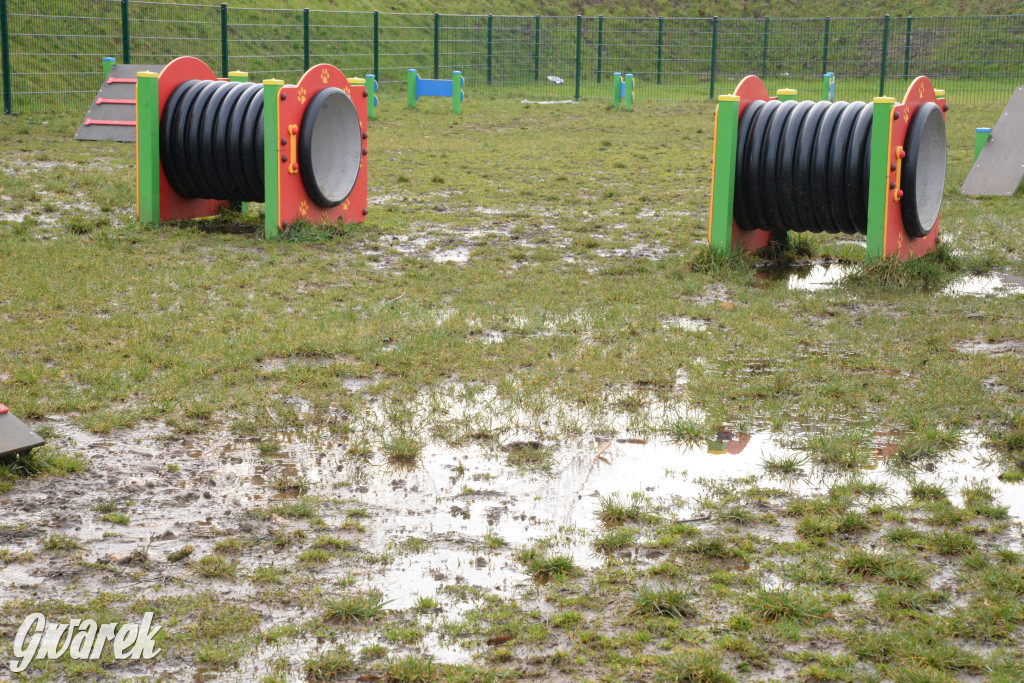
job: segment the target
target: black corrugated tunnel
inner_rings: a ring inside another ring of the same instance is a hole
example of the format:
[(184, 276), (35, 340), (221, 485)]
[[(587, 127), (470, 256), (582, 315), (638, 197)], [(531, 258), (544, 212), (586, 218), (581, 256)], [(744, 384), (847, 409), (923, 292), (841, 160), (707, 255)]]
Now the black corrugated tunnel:
[[(160, 121), (160, 154), (162, 168), (173, 189), (183, 197), (238, 201), (264, 202), (264, 162), (263, 85), (254, 83), (190, 80), (178, 86), (167, 101)], [(329, 208), (342, 203), (353, 190), (362, 161), (362, 133), (357, 111), (349, 96), (338, 88), (328, 88), (317, 93), (306, 108), (298, 134), (297, 147), (300, 177), (311, 199), (319, 206)]]
[[(873, 103), (860, 102), (750, 101), (739, 120), (734, 215), (742, 230), (766, 229), (777, 234), (788, 230), (866, 235)], [(941, 109), (930, 103), (918, 107), (909, 125), (903, 162), (901, 211), (909, 234), (917, 237), (928, 233), (937, 219), (945, 177), (946, 150), (945, 127)]]

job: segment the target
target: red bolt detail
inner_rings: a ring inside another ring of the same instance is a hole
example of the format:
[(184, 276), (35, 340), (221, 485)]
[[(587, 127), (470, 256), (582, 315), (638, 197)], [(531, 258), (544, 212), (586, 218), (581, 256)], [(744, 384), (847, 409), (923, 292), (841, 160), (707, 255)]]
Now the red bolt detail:
[(893, 120), (898, 120), (900, 115), (899, 116), (899, 112), (894, 109), (893, 111), (893, 115), (892, 116)]
[(367, 155), (367, 150), (368, 149), (364, 148), (362, 150), (362, 155), (365, 156)]
[(949, 108), (948, 104), (943, 104), (943, 111), (946, 112), (950, 109)]
[(896, 187), (895, 181), (890, 181), (889, 186), (890, 189), (895, 189)]
[(281, 138), (281, 140), (280, 142), (282, 146), (286, 146), (287, 144), (287, 138)]
[(362, 215), (364, 216), (368, 215), (368, 209), (364, 209), (366, 208), (362, 209)]
[(368, 97), (368, 94), (366, 90), (364, 90), (362, 94), (363, 97), (366, 98)]
[(286, 93), (282, 92), (280, 94), (280, 99), (283, 100), (281, 101), (286, 100)]
[(905, 149), (901, 149), (899, 152), (899, 158), (901, 158), (901, 159), (906, 157), (906, 153)]
[(362, 133), (362, 139), (365, 140), (369, 137), (368, 136), (366, 132)]
[(282, 163), (284, 163), (288, 162), (288, 158), (287, 155), (283, 155), (285, 154), (281, 155), (281, 159)]
[(897, 190), (897, 197), (901, 199), (904, 194), (904, 191), (901, 189), (899, 190)]
[(890, 166), (890, 171), (895, 171), (897, 166), (896, 165), (895, 163), (891, 163)]

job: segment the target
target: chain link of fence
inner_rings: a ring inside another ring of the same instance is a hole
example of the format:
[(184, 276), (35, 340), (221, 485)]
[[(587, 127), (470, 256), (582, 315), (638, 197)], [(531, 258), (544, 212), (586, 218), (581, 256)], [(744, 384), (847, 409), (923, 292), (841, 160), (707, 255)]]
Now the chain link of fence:
[(163, 64), (182, 54), (202, 58), (221, 76), (232, 70), (248, 71), (253, 79), (275, 77), (294, 82), (311, 64), (331, 61), (352, 77), (376, 73), (384, 96), (390, 88), (400, 102), (407, 68), (416, 68), (423, 77), (447, 78), (454, 69), (463, 72), (469, 97), (489, 94), (544, 99), (611, 98), (612, 73), (635, 74), (637, 100), (701, 100), (727, 93), (747, 74), (761, 75), (770, 89), (795, 88), (808, 98), (818, 96), (823, 72), (836, 72), (838, 98), (864, 100), (883, 93), (899, 97), (915, 75), (928, 74), (953, 102), (1003, 102), (1024, 79), (1024, 16), (774, 19), (573, 17), (418, 14), (255, 8), (132, 0), (49, 0), (44, 7), (34, 0), (0, 0), (0, 24), (3, 76), (0, 86), (5, 112), (62, 110), (83, 107), (97, 91), (105, 56), (137, 64)]

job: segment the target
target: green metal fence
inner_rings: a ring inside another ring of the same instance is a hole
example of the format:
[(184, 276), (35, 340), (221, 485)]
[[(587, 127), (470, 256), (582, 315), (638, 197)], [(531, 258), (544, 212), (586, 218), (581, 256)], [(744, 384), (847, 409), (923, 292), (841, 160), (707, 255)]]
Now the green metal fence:
[(280, 9), (122, 0), (0, 0), (0, 46), (3, 58), (0, 88), (5, 112), (82, 109), (98, 88), (104, 56), (139, 64), (161, 64), (186, 53), (204, 59), (219, 75), (231, 70), (248, 71), (253, 78), (278, 77), (293, 82), (310, 64), (333, 62), (353, 77), (375, 72), (382, 86), (381, 96), (401, 102), (407, 68), (417, 68), (424, 77), (447, 77), (453, 69), (463, 71), (469, 97), (492, 94), (542, 99), (611, 98), (611, 75), (617, 71), (637, 75), (637, 100), (699, 100), (730, 92), (741, 77), (752, 73), (763, 77), (770, 90), (790, 86), (812, 97), (819, 92), (822, 72), (837, 73), (837, 95), (843, 99), (866, 99), (882, 93), (899, 97), (914, 75), (929, 74), (953, 102), (1003, 102), (1024, 79), (1024, 16), (823, 18), (795, 19), (651, 18), (458, 15)]

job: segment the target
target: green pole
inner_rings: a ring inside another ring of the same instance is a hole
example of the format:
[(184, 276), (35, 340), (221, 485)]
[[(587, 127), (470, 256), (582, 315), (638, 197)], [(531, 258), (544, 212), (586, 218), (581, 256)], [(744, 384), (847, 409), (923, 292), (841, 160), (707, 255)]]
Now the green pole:
[(600, 84), (602, 77), (602, 62), (603, 40), (603, 15), (599, 15), (598, 34), (597, 61), (597, 83)]
[(304, 71), (308, 71), (310, 68), (310, 34), (309, 9), (306, 7), (303, 11), (303, 33), (304, 55)]
[(0, 0), (0, 54), (0, 61), (2, 61), (2, 71), (3, 105), (5, 114), (12, 114), (13, 112), (11, 85), (12, 80), (11, 75), (11, 66), (7, 6), (7, 0)]
[(104, 57), (102, 61), (103, 61), (103, 72), (104, 76), (103, 78), (104, 82), (108, 78), (111, 71), (116, 62), (116, 59), (112, 57)]
[(434, 14), (433, 33), (433, 79), (439, 79), (439, 13), (435, 12)]
[(634, 78), (633, 74), (626, 74), (625, 79), (625, 108), (628, 112), (633, 110), (633, 98)]
[(539, 81), (540, 49), (540, 40), (541, 22), (540, 15), (535, 15), (535, 33), (534, 56), (534, 63), (535, 81)]
[(160, 221), (160, 185), (159, 122), (159, 92), (158, 73), (143, 70), (137, 74), (136, 97), (137, 157), (137, 201), (139, 221), (143, 224), (157, 225)]
[(866, 238), (867, 250), (866, 257), (869, 262), (884, 255), (885, 217), (887, 202), (886, 195), (889, 191), (890, 157), (889, 142), (892, 110), (896, 101), (892, 97), (876, 97), (873, 102), (870, 153), (867, 234)]
[(576, 20), (576, 42), (575, 65), (575, 99), (577, 102), (580, 98), (581, 61), (582, 55), (581, 49), (582, 47), (582, 15), (577, 15)]
[(379, 62), (379, 11), (373, 11), (373, 52), (374, 74), (380, 77)]
[(884, 93), (886, 75), (887, 57), (889, 37), (890, 17), (888, 14), (884, 16), (883, 32), (882, 51), (880, 65), (880, 76), (879, 97), (883, 97)]
[(762, 62), (762, 79), (766, 78), (767, 72), (767, 60), (769, 37), (769, 18), (765, 16), (763, 27), (763, 39)]
[(712, 17), (712, 42), (711, 55), (710, 74), (709, 99), (714, 99), (715, 84), (718, 37), (718, 16)]
[(493, 15), (488, 15), (487, 20), (487, 83), (489, 87), (492, 82), (492, 53), (493, 47), (492, 42), (493, 20)]
[(822, 74), (828, 73), (828, 54), (830, 30), (830, 17), (825, 17), (824, 31), (823, 36), (822, 69), (821, 70)]
[(226, 3), (221, 3), (221, 50), (222, 72), (222, 77), (227, 77), (229, 69), (228, 62), (229, 62), (228, 47), (228, 15)]
[(909, 79), (910, 68), (911, 38), (912, 17), (908, 16), (906, 20), (905, 55), (904, 66), (904, 78)]
[(712, 250), (724, 254), (730, 254), (732, 247), (733, 212), (737, 155), (737, 144), (739, 113), (739, 97), (734, 95), (720, 95), (716, 110), (714, 140), (714, 152), (712, 172), (711, 205), (709, 229), (709, 244)]
[(984, 146), (987, 142), (991, 135), (991, 128), (977, 128), (976, 133), (974, 151), (974, 161), (976, 162)]
[(407, 106), (415, 109), (417, 101), (417, 79), (418, 77), (416, 69), (407, 69)]
[(280, 171), (282, 163), (285, 163), (286, 155), (282, 155), (280, 142), (277, 136), (279, 129), (279, 94), (284, 82), (278, 79), (265, 79), (263, 83), (264, 87), (264, 139), (265, 215), (265, 239), (274, 240), (278, 238), (281, 226), (280, 205)]
[(660, 16), (658, 18), (658, 33), (657, 54), (656, 71), (657, 69), (656, 84), (661, 85), (662, 71), (663, 38), (664, 36), (664, 18)]
[(621, 85), (623, 81), (621, 72), (614, 72), (613, 77), (613, 99), (612, 103), (614, 108), (619, 108), (621, 101), (622, 89)]
[(129, 13), (128, 0), (121, 0), (121, 16), (122, 38), (122, 62), (125, 64), (131, 64), (130, 36), (129, 23)]
[(453, 81), (452, 110), (454, 114), (462, 114), (462, 108), (464, 80), (461, 71), (454, 71), (452, 81)]

